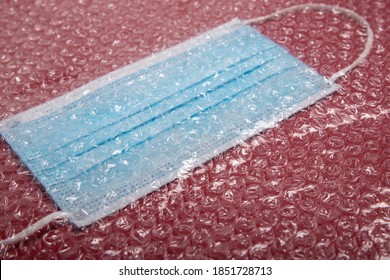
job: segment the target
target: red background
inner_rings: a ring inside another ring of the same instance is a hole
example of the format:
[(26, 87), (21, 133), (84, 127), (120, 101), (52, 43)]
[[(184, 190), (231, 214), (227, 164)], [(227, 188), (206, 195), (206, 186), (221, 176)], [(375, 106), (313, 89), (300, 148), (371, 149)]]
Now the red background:
[[(231, 149), (194, 171), (188, 179), (175, 181), (120, 211), (85, 228), (79, 230), (64, 220), (55, 221), (18, 245), (1, 248), (1, 259), (179, 259), (248, 259), (280, 258), (287, 259), (366, 259), (389, 258), (390, 246), (390, 113), (389, 29), (390, 7), (388, 0), (349, 0), (345, 1), (323, 0), (327, 4), (339, 4), (360, 14), (370, 22), (375, 35), (373, 49), (366, 61), (339, 82), (342, 89), (305, 110), (247, 141), (248, 145)], [(0, 120), (63, 94), (113, 70), (176, 44), (236, 17), (244, 19), (260, 16), (305, 1), (269, 0), (218, 1), (214, 0), (118, 1), (37, 1), (0, 1)], [(262, 33), (285, 46), (295, 55), (327, 77), (352, 62), (364, 48), (366, 31), (351, 19), (326, 12), (297, 12), (257, 26)], [(3, 140), (0, 147), (0, 238), (6, 238), (57, 209), (55, 204), (12, 152)]]

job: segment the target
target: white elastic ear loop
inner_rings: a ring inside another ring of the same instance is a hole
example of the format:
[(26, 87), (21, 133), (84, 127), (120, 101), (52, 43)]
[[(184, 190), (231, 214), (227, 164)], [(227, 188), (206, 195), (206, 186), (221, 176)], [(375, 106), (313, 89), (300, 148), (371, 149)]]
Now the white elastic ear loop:
[(22, 231), (18, 233), (7, 239), (3, 240), (0, 241), (0, 245), (11, 245), (17, 243), (30, 236), (36, 232), (40, 229), (56, 219), (60, 218), (69, 217), (70, 215), (69, 213), (60, 211), (58, 211), (48, 215), (35, 223), (31, 225)]
[(356, 20), (361, 25), (366, 28), (367, 32), (367, 38), (365, 47), (363, 51), (357, 59), (352, 63), (348, 66), (340, 70), (334, 74), (329, 78), (333, 83), (339, 78), (345, 75), (350, 71), (360, 64), (368, 55), (372, 47), (374, 38), (373, 32), (369, 24), (363, 17), (351, 10), (337, 6), (332, 5), (320, 4), (303, 4), (289, 7), (275, 12), (268, 15), (246, 20), (243, 22), (246, 24), (261, 23), (284, 14), (285, 14), (300, 10), (329, 10), (334, 13), (338, 12), (350, 17)]

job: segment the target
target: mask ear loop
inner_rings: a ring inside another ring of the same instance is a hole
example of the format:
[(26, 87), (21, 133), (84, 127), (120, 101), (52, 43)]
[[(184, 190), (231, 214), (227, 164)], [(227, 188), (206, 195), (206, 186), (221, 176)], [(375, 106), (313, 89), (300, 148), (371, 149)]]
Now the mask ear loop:
[[(343, 76), (362, 62), (367, 56), (372, 48), (373, 40), (373, 32), (368, 22), (360, 15), (348, 9), (330, 5), (320, 4), (304, 4), (300, 5), (292, 6), (291, 7), (277, 11), (268, 15), (242, 21), (245, 24), (252, 24), (261, 23), (279, 16), (285, 14), (300, 10), (305, 10), (309, 9), (316, 10), (330, 10), (333, 12), (339, 12), (348, 16), (354, 19), (367, 29), (367, 39), (365, 49), (355, 61), (350, 65), (340, 70), (329, 78), (333, 82)], [(15, 244), (30, 236), (46, 225), (59, 218), (69, 218), (72, 214), (62, 211), (58, 211), (48, 215), (20, 232), (7, 239), (0, 241), (0, 245), (2, 246)]]
[(296, 11), (307, 10), (328, 10), (334, 13), (340, 13), (352, 18), (358, 22), (361, 25), (366, 28), (367, 32), (367, 38), (365, 47), (363, 51), (355, 61), (348, 66), (340, 70), (334, 74), (328, 79), (333, 82), (346, 75), (350, 71), (359, 65), (368, 55), (372, 47), (374, 38), (373, 32), (369, 24), (362, 16), (351, 10), (337, 6), (332, 5), (320, 4), (303, 4), (289, 7), (275, 12), (265, 16), (262, 16), (242, 21), (245, 24), (255, 24), (262, 23), (280, 16), (286, 14), (291, 13)]
[(57, 211), (50, 214), (41, 219), (20, 232), (7, 239), (3, 240), (0, 241), (0, 245), (12, 245), (17, 243), (32, 235), (33, 234), (43, 227), (47, 225), (53, 221), (59, 218), (68, 218), (71, 214), (66, 212), (61, 211)]

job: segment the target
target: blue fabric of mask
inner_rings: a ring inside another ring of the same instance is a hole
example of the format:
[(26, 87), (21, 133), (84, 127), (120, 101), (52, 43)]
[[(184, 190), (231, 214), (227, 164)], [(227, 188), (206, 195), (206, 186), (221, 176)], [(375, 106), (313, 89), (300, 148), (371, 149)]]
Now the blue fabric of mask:
[(79, 227), (87, 225), (125, 206), (187, 172), (213, 157), (318, 100), (339, 87), (328, 80), (291, 55), (287, 50), (262, 35), (255, 29), (237, 20), (228, 23), (156, 55), (101, 78), (70, 93), (66, 96), (0, 123), (0, 133), (6, 140), (63, 211), (72, 213), (70, 220)]

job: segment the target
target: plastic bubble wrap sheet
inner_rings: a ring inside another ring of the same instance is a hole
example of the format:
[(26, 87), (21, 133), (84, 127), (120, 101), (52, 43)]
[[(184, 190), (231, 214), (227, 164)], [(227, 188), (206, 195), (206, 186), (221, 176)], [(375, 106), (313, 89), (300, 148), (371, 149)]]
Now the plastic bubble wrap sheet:
[[(389, 1), (351, 1), (323, 1), (327, 4), (337, 4), (355, 11), (368, 20), (375, 34), (373, 49), (365, 62), (338, 82), (342, 88), (327, 98), (283, 121), (276, 127), (258, 134), (244, 143), (225, 152), (192, 171), (187, 178), (174, 181), (119, 211), (84, 228), (78, 229), (64, 220), (52, 223), (19, 244), (1, 249), (1, 259), (268, 259), (368, 259), (389, 258), (390, 249), (390, 79), (388, 47), (389, 37)], [(0, 81), (0, 120), (50, 100), (114, 70), (184, 41), (236, 17), (245, 19), (267, 14), (303, 1), (161, 1), (79, 1), (5, 1), (0, 4)], [(293, 55), (326, 76), (330, 76), (353, 61), (362, 51), (367, 33), (354, 20), (327, 12), (296, 12), (256, 26), (261, 33), (289, 49)], [(57, 209), (56, 205), (3, 140), (0, 144), (0, 206), (1, 212), (0, 233), (1, 239), (10, 236)]]

